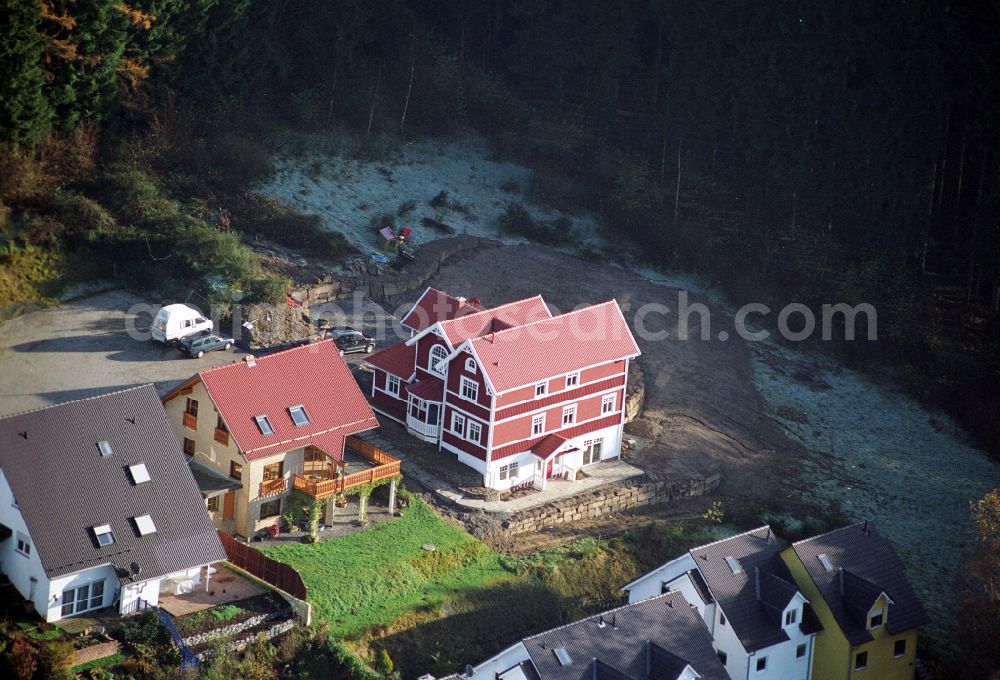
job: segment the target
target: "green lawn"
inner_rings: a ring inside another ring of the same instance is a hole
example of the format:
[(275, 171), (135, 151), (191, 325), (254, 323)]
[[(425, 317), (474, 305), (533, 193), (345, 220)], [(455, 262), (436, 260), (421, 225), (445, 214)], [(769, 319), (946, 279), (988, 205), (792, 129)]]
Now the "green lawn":
[[(314, 544), (290, 544), (266, 548), (267, 555), (296, 567), (305, 581), (316, 617), (330, 621), (332, 633), (355, 639), (373, 626), (389, 624), (404, 614), (419, 610), (434, 609), (457, 592), (481, 589), (515, 577), (504, 558), (461, 529), (448, 524), (423, 503), (416, 499), (400, 518), (347, 536)], [(422, 550), (424, 544), (434, 544), (435, 552)]]

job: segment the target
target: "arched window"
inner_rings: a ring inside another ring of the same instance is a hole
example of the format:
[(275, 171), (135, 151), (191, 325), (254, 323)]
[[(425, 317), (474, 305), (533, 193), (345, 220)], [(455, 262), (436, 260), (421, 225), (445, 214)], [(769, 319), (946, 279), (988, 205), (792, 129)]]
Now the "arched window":
[(465, 364), (465, 368), (467, 372), (476, 373), (476, 361), (472, 358), (467, 358)]
[(449, 355), (447, 350), (443, 345), (437, 344), (430, 349), (428, 364), (428, 369), (432, 371), (443, 375), (445, 371), (445, 367), (441, 362)]

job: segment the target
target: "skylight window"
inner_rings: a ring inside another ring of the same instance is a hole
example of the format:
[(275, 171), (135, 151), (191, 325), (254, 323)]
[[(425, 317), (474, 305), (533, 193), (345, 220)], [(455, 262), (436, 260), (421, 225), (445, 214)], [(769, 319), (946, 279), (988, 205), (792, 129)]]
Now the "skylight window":
[(93, 528), (94, 533), (99, 545), (104, 546), (112, 544), (116, 541), (115, 540), (113, 533), (109, 525), (105, 524)]
[(270, 423), (268, 417), (265, 415), (259, 415), (254, 418), (259, 428), (263, 435), (268, 436), (273, 434), (274, 432), (273, 428)]
[(555, 655), (561, 666), (568, 666), (572, 664), (572, 658), (564, 647), (558, 647), (553, 650)]
[(818, 554), (817, 558), (823, 567), (825, 571), (829, 573), (833, 571), (833, 566), (830, 560), (826, 554)]
[(734, 575), (739, 574), (743, 572), (743, 570), (736, 559), (731, 556), (728, 556), (724, 559)]
[(97, 445), (102, 456), (102, 457), (106, 457), (112, 455), (113, 451), (111, 446), (109, 442), (103, 440), (97, 443)]
[(149, 482), (151, 478), (144, 463), (140, 463), (128, 467), (129, 471), (135, 485), (141, 484), (145, 482)]
[(148, 515), (144, 515), (133, 518), (140, 535), (144, 536), (156, 532), (156, 528), (152, 518)]
[(295, 406), (289, 407), (289, 412), (292, 419), (296, 425), (300, 427), (309, 424), (310, 420), (305, 410), (304, 406), (300, 404)]

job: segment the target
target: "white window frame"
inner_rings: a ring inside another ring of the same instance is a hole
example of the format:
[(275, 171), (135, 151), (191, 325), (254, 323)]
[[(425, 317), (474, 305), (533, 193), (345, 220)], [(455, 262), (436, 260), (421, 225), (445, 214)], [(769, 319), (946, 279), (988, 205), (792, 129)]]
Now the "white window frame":
[(460, 385), (460, 396), (464, 399), (474, 402), (478, 402), (478, 395), (479, 385), (474, 381), (466, 377), (462, 377)]
[[(99, 545), (103, 547), (104, 546), (115, 544), (115, 537), (110, 525), (104, 524), (106, 525), (100, 525), (92, 528)], [(102, 536), (106, 536), (111, 537), (109, 541), (105, 542), (102, 540)]]
[(755, 668), (755, 672), (760, 673), (765, 672), (767, 669), (768, 656), (764, 656), (756, 659)]
[(548, 394), (548, 381), (542, 382), (535, 385), (535, 398), (542, 397)]
[(808, 646), (804, 643), (802, 643), (797, 645), (796, 650), (796, 659), (801, 660), (806, 658)]
[(17, 531), (15, 550), (18, 554), (26, 557), (30, 557), (32, 548), (30, 536)]
[(452, 416), (450, 426), (453, 433), (463, 438), (465, 437), (466, 425), (466, 416), (455, 411), (452, 411)]
[(867, 649), (863, 651), (859, 651), (855, 654), (854, 661), (854, 670), (858, 671), (866, 669), (868, 666), (868, 654)]
[(784, 625), (787, 626), (793, 625), (797, 623), (797, 617), (798, 609), (790, 609), (785, 614), (785, 621)]
[(546, 420), (546, 415), (543, 413), (537, 414), (532, 417), (532, 436), (543, 434), (545, 432)]
[(561, 423), (563, 427), (576, 424), (577, 420), (577, 405), (575, 404), (563, 407), (562, 412)]
[(398, 397), (400, 393), (401, 383), (401, 379), (397, 376), (391, 374), (387, 374), (386, 392), (391, 395)]
[[(884, 608), (877, 609), (873, 609), (869, 614), (868, 621), (868, 626), (870, 630), (876, 630), (885, 625), (885, 617)], [(879, 623), (873, 625), (872, 621), (875, 617), (879, 617), (880, 619)]]
[[(61, 596), (61, 615), (65, 617), (93, 610), (102, 608), (106, 591), (105, 580), (102, 579), (88, 583), (65, 589)], [(79, 592), (86, 588), (86, 597), (79, 600)], [(101, 595), (95, 595), (93, 591), (100, 585)]]
[(512, 480), (519, 478), (519, 462), (515, 461), (509, 464), (509, 478)]
[(603, 395), (601, 405), (601, 414), (604, 415), (615, 411), (616, 396), (613, 392), (612, 394)]
[(133, 520), (137, 528), (140, 535), (144, 536), (156, 533), (157, 529), (150, 515), (146, 514), (140, 516), (134, 517)]
[(579, 371), (572, 373), (568, 374), (565, 379), (565, 385), (567, 389), (579, 386), (580, 382), (580, 372)]
[[(437, 343), (432, 346), (428, 354), (427, 367), (429, 371), (442, 376), (445, 374), (445, 367), (440, 367), (443, 360), (447, 358), (449, 353), (444, 345)], [(442, 354), (436, 355), (439, 349)]]
[[(482, 428), (482, 424), (477, 421), (468, 418), (466, 426), (466, 439), (478, 445), (481, 445)], [(475, 429), (475, 435), (472, 434)]]
[(476, 373), (477, 369), (477, 365), (475, 360), (470, 357), (465, 360), (465, 370), (472, 373)]
[[(603, 452), (603, 437), (598, 437), (591, 440), (585, 441), (582, 456), (583, 464), (586, 465), (597, 463), (602, 460)], [(593, 457), (596, 452), (596, 459)], [(598, 447), (595, 452), (594, 447)], [(587, 462), (588, 457), (591, 459)]]
[(129, 466), (128, 469), (134, 485), (137, 485), (151, 481), (151, 477), (145, 464), (141, 462), (134, 465)]

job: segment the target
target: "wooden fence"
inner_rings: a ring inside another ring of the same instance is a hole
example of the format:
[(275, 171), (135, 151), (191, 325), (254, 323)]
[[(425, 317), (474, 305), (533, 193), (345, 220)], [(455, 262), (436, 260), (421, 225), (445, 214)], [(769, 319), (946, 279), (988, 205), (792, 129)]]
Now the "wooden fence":
[(217, 530), (221, 542), (226, 552), (228, 561), (243, 570), (298, 599), (307, 600), (307, 589), (299, 573), (289, 565), (270, 558), (258, 550), (252, 547), (239, 542), (232, 536), (221, 530)]

